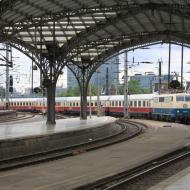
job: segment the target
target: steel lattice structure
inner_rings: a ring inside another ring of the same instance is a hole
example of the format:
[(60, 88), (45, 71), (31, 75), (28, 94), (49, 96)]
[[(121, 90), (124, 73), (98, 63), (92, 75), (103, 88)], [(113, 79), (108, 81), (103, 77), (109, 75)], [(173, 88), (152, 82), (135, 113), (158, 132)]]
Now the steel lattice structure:
[[(92, 74), (101, 63), (107, 58), (123, 49), (132, 49), (158, 42), (170, 42), (178, 44), (183, 44), (188, 47), (190, 43), (190, 2), (187, 0), (97, 0), (6, 0), (0, 0), (0, 42), (5, 42), (10, 44), (29, 56), (35, 58), (36, 64), (40, 67), (48, 89), (50, 88), (48, 98), (54, 100), (54, 94), (52, 92), (55, 87), (57, 79), (63, 67), (66, 65), (73, 71), (78, 80), (81, 91), (82, 100), (81, 105), (81, 118), (86, 118), (86, 96), (88, 83)], [(53, 112), (49, 113), (48, 121), (54, 122)], [(50, 101), (49, 107), (53, 108), (55, 101)], [(48, 81), (51, 85), (47, 85)]]

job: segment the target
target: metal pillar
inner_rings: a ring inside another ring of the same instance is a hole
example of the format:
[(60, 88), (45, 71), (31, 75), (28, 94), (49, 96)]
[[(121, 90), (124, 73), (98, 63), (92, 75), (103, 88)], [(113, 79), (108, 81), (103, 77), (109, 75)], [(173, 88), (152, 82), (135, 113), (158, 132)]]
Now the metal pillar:
[(182, 42), (181, 56), (181, 89), (183, 89), (183, 71), (184, 57), (184, 46)]
[[(31, 92), (33, 95), (33, 68), (34, 64), (33, 63), (33, 58), (32, 60), (32, 64), (31, 69), (32, 67), (31, 76), (32, 74), (31, 79)], [(32, 55), (33, 57), (33, 54)]]
[(56, 86), (54, 82), (53, 80), (52, 82), (51, 78), (48, 83), (49, 83), (49, 86), (47, 88), (47, 122), (45, 123), (49, 124), (53, 124), (57, 123), (55, 121), (55, 92)]
[(80, 101), (80, 119), (83, 120), (87, 120), (87, 91), (88, 83), (89, 82), (85, 81), (85, 72), (86, 72), (85, 68), (82, 68), (82, 80), (80, 84), (81, 97), (79, 98), (81, 98)]
[(109, 74), (109, 68), (107, 66), (106, 71), (106, 84), (105, 91), (105, 95), (109, 95), (109, 77), (108, 79), (109, 75), (108, 72)]
[(43, 87), (44, 85), (47, 89), (47, 124), (55, 124), (55, 98), (56, 84), (57, 80), (55, 77), (55, 70), (54, 65), (56, 62), (56, 47), (55, 30), (55, 20), (54, 18), (53, 25), (53, 44), (47, 44), (47, 47), (49, 55), (49, 77), (43, 79)]
[(169, 53), (168, 66), (168, 88), (169, 90), (170, 82), (170, 74), (171, 60), (171, 42), (169, 42)]
[(116, 93), (114, 94), (118, 95), (119, 93), (118, 94), (119, 88), (119, 61), (120, 60), (116, 59), (117, 60), (116, 64), (117, 64), (116, 79)]
[(161, 94), (161, 65), (162, 63), (159, 59), (159, 90), (158, 88), (159, 94)]
[(6, 104), (6, 109), (9, 109), (9, 64), (8, 66), (9, 62), (8, 64), (9, 58), (9, 46), (10, 45), (6, 44), (6, 90), (5, 94)]
[(129, 105), (128, 100), (128, 62), (127, 51), (125, 51), (125, 58), (124, 73), (124, 117), (127, 118), (129, 117), (128, 108), (128, 103)]
[(91, 84), (89, 82), (89, 115), (91, 119), (92, 115), (92, 111), (91, 102), (92, 102), (91, 99), (92, 94), (91, 89)]
[(43, 40), (42, 37), (43, 39), (42, 32), (42, 24), (40, 27), (40, 87), (42, 87), (42, 46)]
[(97, 69), (96, 73), (97, 71), (97, 115), (99, 118), (100, 114), (100, 96), (99, 83), (99, 70)]

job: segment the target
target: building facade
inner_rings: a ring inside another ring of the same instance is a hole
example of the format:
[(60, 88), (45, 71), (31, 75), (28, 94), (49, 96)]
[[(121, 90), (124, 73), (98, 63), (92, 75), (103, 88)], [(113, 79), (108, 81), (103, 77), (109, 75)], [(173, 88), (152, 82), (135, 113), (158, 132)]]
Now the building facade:
[[(117, 56), (107, 61), (98, 68), (97, 71), (92, 76), (90, 83), (96, 86), (98, 86), (101, 92), (101, 94), (117, 94), (119, 83), (119, 57)], [(67, 70), (67, 88), (75, 87), (79, 85), (78, 84), (77, 81), (72, 72), (68, 69)]]
[[(159, 76), (158, 76), (153, 73), (149, 73), (144, 75), (140, 74), (135, 74), (135, 75), (130, 77), (130, 80), (134, 80), (139, 81), (139, 86), (143, 89), (151, 89), (152, 92), (158, 92), (159, 90)], [(161, 90), (163, 90), (164, 91), (168, 89), (168, 75), (162, 75), (161, 78), (161, 82), (160, 86)], [(170, 81), (172, 81), (174, 77), (173, 73), (171, 76), (170, 74)]]
[(153, 84), (156, 77), (155, 74), (151, 73), (153, 74), (144, 75), (140, 74), (135, 74), (135, 75), (130, 77), (130, 81), (131, 80), (139, 81), (139, 84), (141, 88), (146, 89), (152, 89)]

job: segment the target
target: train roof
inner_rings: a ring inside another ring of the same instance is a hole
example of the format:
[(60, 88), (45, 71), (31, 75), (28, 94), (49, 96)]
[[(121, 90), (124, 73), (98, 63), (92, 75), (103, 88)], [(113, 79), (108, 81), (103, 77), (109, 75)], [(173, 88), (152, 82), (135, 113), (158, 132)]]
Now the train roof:
[(161, 97), (174, 96), (180, 95), (185, 96), (186, 95), (190, 95), (189, 93), (174, 93), (172, 94), (162, 94), (158, 95), (160, 94), (155, 95), (155, 97)]
[[(136, 100), (134, 99), (140, 100), (144, 100), (151, 99), (156, 95), (154, 94), (136, 94), (134, 95), (130, 95), (128, 96), (130, 100)], [(34, 102), (38, 101), (39, 102), (46, 101), (47, 98), (43, 97), (44, 98), (14, 98), (10, 99), (10, 103), (11, 101), (18, 102), (22, 101), (25, 102)], [(100, 96), (100, 100), (103, 101), (120, 101), (124, 100), (124, 95), (111, 95), (109, 96)], [(68, 101), (80, 101), (80, 97), (79, 96), (77, 97), (56, 97), (56, 101), (58, 102), (59, 100), (59, 102)], [(92, 96), (91, 99), (92, 101), (96, 101), (97, 100), (97, 96)], [(87, 99), (89, 102), (90, 97), (88, 95)]]
[[(24, 102), (31, 102), (42, 101), (46, 101), (46, 98), (10, 98), (9, 101), (12, 102), (12, 101), (17, 102), (23, 101)], [(5, 101), (5, 100), (4, 99), (4, 101)]]
[[(154, 94), (132, 94), (134, 95), (130, 95), (127, 97), (131, 100), (148, 100), (153, 98), (154, 96)], [(124, 95), (116, 95), (112, 96), (108, 96), (111, 97), (108, 99), (112, 101), (117, 100), (124, 100)]]

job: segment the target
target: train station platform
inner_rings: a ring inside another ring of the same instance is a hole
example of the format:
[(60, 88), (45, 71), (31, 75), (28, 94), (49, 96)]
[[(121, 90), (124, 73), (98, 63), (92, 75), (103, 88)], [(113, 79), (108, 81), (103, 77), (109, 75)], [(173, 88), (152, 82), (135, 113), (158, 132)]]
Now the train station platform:
[(44, 121), (30, 122), (25, 122), (25, 120), (17, 122), (16, 124), (16, 121), (8, 123), (0, 123), (0, 140), (11, 139), (33, 136), (35, 136), (44, 135), (57, 133), (64, 132), (74, 131), (97, 127), (109, 124), (109, 123), (113, 123), (116, 119), (112, 117), (104, 116), (105, 117), (100, 117), (92, 116), (92, 119), (88, 118), (87, 120), (80, 120), (80, 118), (72, 118), (62, 119), (56, 120), (56, 124), (54, 125), (47, 125), (45, 119)]
[(25, 120), (19, 121), (18, 123), (12, 122), (0, 124), (0, 161), (3, 161), (13, 159), (17, 159), (23, 156), (27, 156), (42, 153), (49, 151), (53, 151), (57, 149), (62, 149), (79, 144), (86, 143), (90, 141), (103, 138), (120, 133), (123, 127), (119, 126), (115, 127), (116, 126), (111, 124), (117, 120), (112, 117), (97, 117), (93, 117), (86, 120), (80, 120), (80, 118), (61, 119), (57, 120), (55, 125), (51, 124), (46, 124), (46, 121), (28, 122)]
[(190, 142), (190, 126), (186, 126), (181, 124), (171, 124), (170, 122), (171, 127), (163, 127), (169, 124), (165, 123), (144, 120), (143, 122), (149, 126), (146, 131), (133, 139), (110, 146), (70, 157), (38, 165), (30, 166), (0, 173), (0, 190), (7, 190), (11, 189), (16, 190), (55, 190), (60, 189), (69, 190), (74, 189), (80, 186), (94, 182), (100, 179), (114, 175), (141, 165), (144, 163), (152, 160), (169, 153), (185, 146), (189, 146)]

